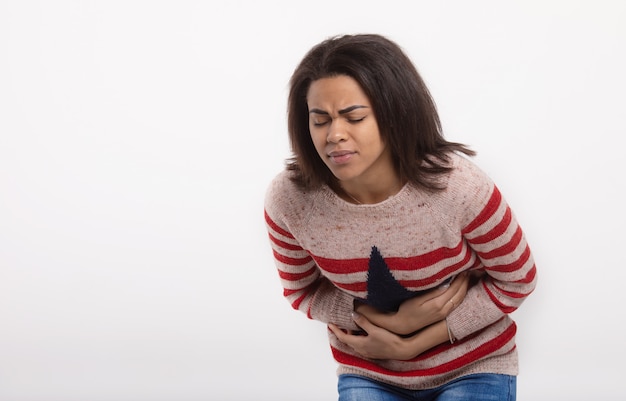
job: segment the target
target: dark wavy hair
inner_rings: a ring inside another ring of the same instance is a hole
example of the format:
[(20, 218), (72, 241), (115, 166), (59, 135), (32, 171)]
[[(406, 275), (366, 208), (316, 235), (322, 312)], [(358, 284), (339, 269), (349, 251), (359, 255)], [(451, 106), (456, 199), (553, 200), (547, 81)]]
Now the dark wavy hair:
[(311, 83), (319, 79), (341, 75), (349, 76), (358, 83), (370, 100), (383, 142), (390, 147), (395, 168), (402, 178), (422, 188), (433, 190), (443, 189), (438, 177), (450, 170), (448, 164), (450, 152), (460, 152), (472, 157), (476, 153), (463, 144), (445, 141), (436, 106), (425, 84), (410, 59), (396, 43), (380, 35), (372, 34), (360, 34), (331, 37), (316, 45), (307, 53), (295, 70), (291, 78), (288, 99), (288, 128), (290, 144), (293, 155), (287, 162), (287, 168), (295, 172), (294, 181), (304, 188), (315, 188), (325, 183), (334, 187), (337, 180), (318, 155), (311, 138), (309, 127), (309, 112), (306, 98)]

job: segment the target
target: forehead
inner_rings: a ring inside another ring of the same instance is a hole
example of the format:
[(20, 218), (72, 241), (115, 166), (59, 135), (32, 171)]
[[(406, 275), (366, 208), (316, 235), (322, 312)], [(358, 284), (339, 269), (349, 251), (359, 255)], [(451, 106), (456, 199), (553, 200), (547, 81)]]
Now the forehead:
[(369, 105), (369, 100), (365, 93), (356, 80), (351, 77), (343, 75), (323, 78), (313, 81), (310, 85), (307, 94), (307, 102), (310, 107), (331, 107), (335, 106), (340, 107), (358, 103), (364, 105)]

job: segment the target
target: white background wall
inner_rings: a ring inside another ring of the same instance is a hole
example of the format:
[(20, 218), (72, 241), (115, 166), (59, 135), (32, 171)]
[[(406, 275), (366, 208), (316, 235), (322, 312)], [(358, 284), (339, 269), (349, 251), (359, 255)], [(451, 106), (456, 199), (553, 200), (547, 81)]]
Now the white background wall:
[(405, 48), (432, 89), (448, 139), (467, 143), (480, 153), (476, 160), (498, 183), (522, 223), (535, 254), (540, 276), (539, 287), (515, 315), (519, 325), (519, 400), (623, 400), (626, 350), (623, 342), (626, 266), (623, 255), (625, 236), (623, 143), (626, 132), (626, 3), (620, 0), (578, 1), (310, 1), (43, 1), (1, 0), (0, 5), (0, 401), (335, 400), (335, 367), (327, 346), (324, 326), (292, 311), (281, 294), (262, 219), (264, 189), (289, 155), (285, 127), (287, 79), (309, 47), (333, 34), (371, 32), (384, 34)]

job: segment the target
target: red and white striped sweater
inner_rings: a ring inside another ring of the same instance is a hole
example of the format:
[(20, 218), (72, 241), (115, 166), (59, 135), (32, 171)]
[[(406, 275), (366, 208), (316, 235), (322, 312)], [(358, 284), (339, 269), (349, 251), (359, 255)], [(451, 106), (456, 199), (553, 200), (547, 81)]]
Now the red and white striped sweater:
[(338, 374), (348, 373), (359, 374), (408, 389), (422, 389), (437, 386), (463, 375), (483, 372), (515, 375), (519, 372), (515, 341), (516, 325), (509, 316), (535, 288), (536, 270), (528, 244), (511, 210), (490, 178), (465, 157), (454, 154), (450, 158), (454, 169), (446, 178), (447, 190), (431, 194), (408, 184), (396, 195), (378, 204), (356, 205), (345, 202), (326, 186), (314, 191), (303, 191), (292, 182), (287, 171), (280, 173), (269, 186), (265, 202), (265, 217), (276, 264), (285, 295), (292, 307), (306, 313), (309, 318), (348, 329), (357, 329), (351, 317), (354, 299), (362, 300), (380, 308), (392, 310), (403, 300), (420, 291), (431, 289), (463, 271), (474, 270), (485, 272), (478, 284), (470, 288), (462, 304), (449, 315), (448, 324), (457, 341), (440, 345), (409, 361), (364, 359), (342, 343), (329, 331), (331, 351), (339, 365)]

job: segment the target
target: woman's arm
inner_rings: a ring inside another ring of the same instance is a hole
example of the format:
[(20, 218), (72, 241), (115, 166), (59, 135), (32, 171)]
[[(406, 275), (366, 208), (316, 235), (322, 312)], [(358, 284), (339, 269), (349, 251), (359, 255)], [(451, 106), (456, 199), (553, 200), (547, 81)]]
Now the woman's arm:
[(336, 335), (339, 340), (351, 347), (359, 354), (364, 357), (372, 359), (384, 359), (407, 360), (411, 359), (436, 346), (445, 342), (450, 341), (448, 329), (445, 320), (440, 321), (425, 328), (414, 335), (409, 337), (403, 337), (391, 332), (376, 325), (369, 321), (362, 315), (355, 313), (353, 317), (357, 325), (363, 329), (367, 334), (363, 335), (355, 335), (349, 332), (342, 330), (334, 324), (329, 325), (330, 330)]
[(304, 313), (311, 319), (326, 323), (332, 322), (346, 329), (353, 330), (359, 330), (351, 316), (354, 306), (354, 297), (338, 289), (326, 278), (322, 276), (319, 269), (310, 254), (302, 248), (294, 236), (276, 221), (266, 211), (265, 216), (268, 232), (276, 266), (283, 289), (283, 294), (292, 307)]
[(462, 303), (469, 286), (470, 276), (466, 271), (456, 277), (450, 285), (437, 288), (427, 293), (408, 300), (402, 303), (398, 311), (393, 313), (385, 313), (365, 304), (359, 303), (355, 304), (355, 311), (375, 325), (397, 334), (404, 336), (410, 335), (432, 324), (445, 319), (454, 309)]
[(370, 306), (363, 304), (357, 305), (353, 317), (355, 323), (361, 330), (356, 332), (343, 330), (332, 324), (328, 326), (338, 339), (351, 347), (362, 356), (373, 359), (389, 359), (406, 360), (411, 359), (436, 346), (453, 340), (445, 318), (463, 301), (470, 283), (470, 274), (462, 273), (446, 288), (438, 288), (424, 295), (405, 301), (396, 313), (387, 313), (381, 312)]
[(516, 310), (535, 288), (537, 280), (535, 263), (528, 244), (522, 230), (513, 213), (496, 186), (494, 186), (486, 205), (474, 219), (461, 229), (463, 237), (479, 263), (480, 271), (484, 272), (477, 285), (473, 286), (468, 290), (464, 302), (457, 308), (451, 312), (447, 320), (454, 337), (461, 339), (484, 328)]

